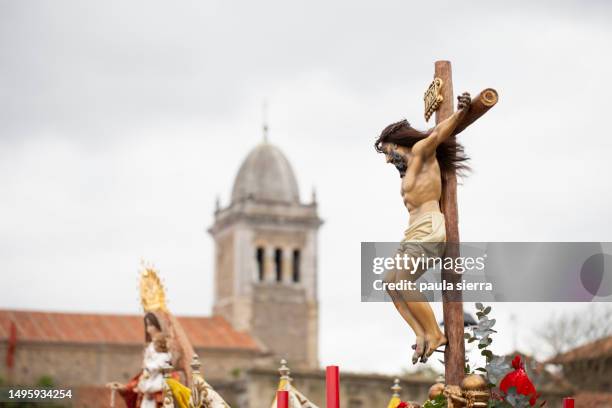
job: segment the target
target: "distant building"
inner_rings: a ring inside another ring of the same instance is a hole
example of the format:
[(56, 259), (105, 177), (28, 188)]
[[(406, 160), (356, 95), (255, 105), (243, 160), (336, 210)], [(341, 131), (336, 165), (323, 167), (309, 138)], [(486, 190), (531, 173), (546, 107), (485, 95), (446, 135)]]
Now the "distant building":
[[(0, 310), (0, 376), (5, 383), (28, 385), (36, 384), (46, 377), (58, 385), (82, 386), (89, 385), (102, 385), (110, 381), (127, 381), (141, 370), (144, 344), (144, 327), (142, 315), (111, 315)], [(247, 333), (236, 331), (223, 317), (178, 317), (196, 351), (205, 363), (206, 374), (215, 380), (231, 380), (236, 368), (247, 369), (266, 356), (260, 344)], [(12, 368), (6, 367), (9, 348), (10, 328), (13, 323), (16, 327)]]
[(546, 362), (548, 364), (553, 364), (561, 367), (563, 376), (572, 387), (576, 395), (577, 407), (602, 408), (612, 408), (612, 335), (605, 338), (586, 344), (556, 356)]

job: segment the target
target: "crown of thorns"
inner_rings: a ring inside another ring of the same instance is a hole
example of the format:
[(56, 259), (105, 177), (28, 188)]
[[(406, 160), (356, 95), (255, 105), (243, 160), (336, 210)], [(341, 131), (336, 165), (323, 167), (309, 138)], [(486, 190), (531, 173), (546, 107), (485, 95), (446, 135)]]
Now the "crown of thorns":
[(396, 123), (389, 128), (388, 133), (393, 133), (404, 127), (410, 127), (410, 123), (405, 119), (402, 120)]

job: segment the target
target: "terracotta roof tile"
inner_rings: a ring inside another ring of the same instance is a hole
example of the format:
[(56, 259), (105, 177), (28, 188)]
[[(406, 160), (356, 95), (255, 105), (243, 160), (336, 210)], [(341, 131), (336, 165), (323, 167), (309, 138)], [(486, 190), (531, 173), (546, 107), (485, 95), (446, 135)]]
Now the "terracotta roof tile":
[(581, 392), (574, 396), (576, 408), (612, 408), (612, 393), (607, 393), (585, 392)]
[(558, 355), (547, 361), (547, 363), (558, 364), (563, 364), (578, 360), (586, 360), (597, 359), (612, 356), (612, 336), (609, 336), (584, 345), (571, 350), (565, 353)]
[[(0, 342), (8, 339), (11, 322), (15, 322), (17, 330), (17, 341), (88, 343), (127, 344), (142, 344), (144, 340), (143, 319), (141, 315), (115, 315), (99, 314), (55, 313), (32, 311), (0, 310)], [(257, 351), (261, 350), (256, 341), (247, 333), (236, 331), (223, 317), (216, 316), (212, 317), (177, 317), (193, 346), (197, 348), (210, 348), (241, 349)]]

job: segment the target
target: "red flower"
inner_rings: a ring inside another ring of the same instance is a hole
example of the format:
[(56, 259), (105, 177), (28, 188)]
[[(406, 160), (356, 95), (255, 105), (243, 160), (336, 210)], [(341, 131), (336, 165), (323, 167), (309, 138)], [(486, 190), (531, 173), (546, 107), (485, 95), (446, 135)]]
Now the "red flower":
[(520, 356), (516, 355), (512, 362), (512, 365), (515, 370), (507, 374), (502, 380), (500, 384), (500, 388), (506, 395), (511, 387), (515, 387), (518, 394), (524, 395), (530, 398), (529, 402), (531, 406), (535, 405), (536, 401), (539, 396), (533, 384), (525, 372), (523, 363), (522, 362)]
[(399, 403), (396, 407), (397, 408), (410, 408), (410, 405), (406, 402), (403, 401)]

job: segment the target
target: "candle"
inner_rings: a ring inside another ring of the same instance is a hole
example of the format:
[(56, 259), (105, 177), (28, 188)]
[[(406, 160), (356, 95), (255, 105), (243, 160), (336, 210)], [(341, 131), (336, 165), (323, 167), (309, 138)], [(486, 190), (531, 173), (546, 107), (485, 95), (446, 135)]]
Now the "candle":
[(340, 408), (339, 389), (339, 366), (327, 366), (326, 373), (327, 402), (327, 408)]
[(574, 408), (574, 399), (570, 397), (566, 397), (568, 398), (564, 398), (563, 403), (563, 408)]
[(289, 392), (287, 391), (277, 391), (277, 408), (289, 408)]

